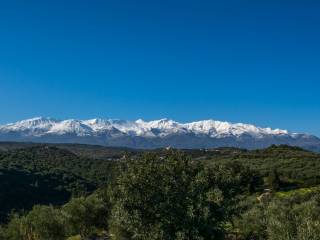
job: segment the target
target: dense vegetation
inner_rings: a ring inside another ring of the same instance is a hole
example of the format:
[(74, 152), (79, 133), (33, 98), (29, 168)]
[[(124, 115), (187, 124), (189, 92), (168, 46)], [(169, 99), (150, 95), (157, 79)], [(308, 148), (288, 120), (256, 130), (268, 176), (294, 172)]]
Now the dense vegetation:
[(111, 223), (111, 230), (116, 234), (125, 236), (130, 239), (222, 239), (225, 231), (224, 224), (229, 221), (235, 213), (236, 203), (240, 194), (245, 191), (251, 180), (234, 169), (229, 167), (217, 166), (213, 168), (208, 168), (201, 163), (192, 161), (181, 154), (170, 154), (164, 158), (160, 158), (154, 155), (150, 155), (134, 161), (127, 162), (115, 182), (111, 187), (110, 195), (112, 204)]
[(1, 186), (0, 195), (0, 220), (5, 221), (7, 214), (13, 209), (19, 210), (24, 209), (26, 210), (31, 209), (34, 204), (51, 204), (58, 205), (67, 202), (71, 196), (80, 196), (91, 192), (108, 182), (111, 176), (114, 163), (113, 161), (99, 160), (80, 157), (66, 150), (54, 147), (42, 146), (36, 146), (34, 147), (17, 149), (10, 151), (0, 152), (0, 182)]
[(231, 163), (238, 162), (245, 166), (258, 171), (262, 175), (266, 177), (272, 172), (276, 170), (283, 182), (283, 184), (287, 184), (289, 188), (296, 187), (311, 186), (320, 184), (320, 154), (304, 150), (300, 148), (283, 145), (277, 146), (274, 145), (266, 149), (250, 151), (246, 151), (233, 155), (234, 156), (227, 155), (215, 158), (218, 163)]
[(108, 149), (113, 152), (109, 154), (107, 148), (78, 145), (38, 145), (13, 147), (8, 144), (0, 150), (0, 209), (3, 225), (0, 229), (0, 240), (101, 239), (108, 236), (114, 239), (160, 240), (164, 239), (181, 240), (187, 239), (290, 240), (319, 239), (320, 231), (320, 188), (318, 187), (320, 178), (320, 154), (288, 146), (273, 146), (267, 149), (251, 151), (229, 148), (178, 151), (161, 149), (150, 152), (119, 149)]

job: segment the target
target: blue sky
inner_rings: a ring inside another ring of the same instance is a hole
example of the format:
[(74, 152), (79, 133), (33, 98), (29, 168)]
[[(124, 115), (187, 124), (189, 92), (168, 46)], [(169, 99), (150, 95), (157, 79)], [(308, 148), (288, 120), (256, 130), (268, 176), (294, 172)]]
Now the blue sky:
[(57, 118), (87, 118), (156, 119), (165, 117), (184, 122), (210, 118), (235, 122), (243, 122), (316, 134), (320, 136), (320, 5), (318, 1), (185, 1), (135, 1), (129, 0), (91, 1), (17, 1), (1, 1), (0, 12), (0, 124), (37, 116), (49, 116)]

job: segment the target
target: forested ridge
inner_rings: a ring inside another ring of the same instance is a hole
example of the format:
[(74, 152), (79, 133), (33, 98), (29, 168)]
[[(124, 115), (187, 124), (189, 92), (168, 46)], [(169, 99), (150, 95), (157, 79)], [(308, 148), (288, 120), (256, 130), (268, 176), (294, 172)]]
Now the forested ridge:
[(14, 209), (19, 210), (23, 209), (28, 210), (35, 204), (62, 204), (68, 201), (71, 196), (81, 196), (90, 193), (108, 181), (112, 172), (113, 161), (110, 161), (80, 157), (70, 151), (50, 146), (41, 145), (25, 148), (21, 148), (13, 150), (0, 152), (0, 173), (1, 189), (0, 193), (1, 219), (5, 220), (7, 213)]
[(69, 144), (40, 144), (0, 143), (0, 219), (2, 223), (0, 230), (0, 239), (18, 240), (101, 239), (108, 237), (114, 239), (259, 239), (281, 240), (298, 239), (319, 239), (320, 209), (320, 195), (318, 186), (320, 182), (320, 154), (284, 145), (249, 151), (244, 149), (228, 148), (188, 150), (158, 149), (152, 151)]

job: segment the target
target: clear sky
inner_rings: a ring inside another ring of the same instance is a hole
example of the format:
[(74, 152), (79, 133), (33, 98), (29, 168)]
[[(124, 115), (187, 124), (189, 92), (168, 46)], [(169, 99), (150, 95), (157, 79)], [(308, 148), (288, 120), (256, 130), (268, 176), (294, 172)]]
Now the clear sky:
[(107, 0), (87, 0), (21, 1), (1, 1), (0, 8), (0, 124), (37, 116), (48, 116), (60, 119), (69, 118), (84, 119), (98, 117), (106, 118), (135, 119), (142, 118), (147, 120), (163, 118), (170, 118), (182, 122), (213, 118), (211, 119), (250, 123), (265, 127), (269, 126), (320, 135), (320, 2), (304, 0), (298, 1), (255, 1), (213, 1), (163, 0), (159, 1)]

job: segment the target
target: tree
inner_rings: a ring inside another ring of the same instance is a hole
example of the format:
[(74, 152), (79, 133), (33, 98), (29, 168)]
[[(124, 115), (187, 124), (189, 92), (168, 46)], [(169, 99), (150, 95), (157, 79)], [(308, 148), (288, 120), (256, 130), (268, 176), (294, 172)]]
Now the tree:
[(290, 240), (294, 239), (305, 240), (318, 240), (320, 235), (320, 220), (319, 216), (320, 212), (320, 192), (316, 191), (312, 191), (304, 194), (298, 193), (280, 197), (275, 196), (268, 202), (263, 203), (251, 202), (248, 197), (245, 202), (247, 209), (236, 220), (236, 229), (240, 234), (242, 239), (271, 240)]
[(273, 201), (268, 208), (267, 213), (267, 224), (266, 228), (268, 233), (268, 240), (289, 240), (293, 239), (306, 240), (315, 240), (319, 239), (320, 233), (320, 221), (319, 217), (320, 211), (320, 202), (319, 193), (307, 201), (300, 203), (298, 198), (294, 198), (286, 201)]
[(205, 167), (199, 162), (193, 161), (178, 153), (173, 153), (163, 158), (149, 154), (137, 160), (126, 162), (117, 180), (111, 190), (111, 199), (113, 206), (111, 217), (111, 225), (115, 239), (159, 240), (164, 239), (172, 240), (195, 239), (223, 239), (224, 233), (224, 224), (231, 219), (234, 209), (236, 199), (235, 197), (239, 192), (240, 177), (227, 168), (220, 166), (209, 168)]
[(11, 240), (44, 240), (42, 239), (51, 240), (62, 240), (66, 239), (65, 222), (60, 210), (59, 210), (51, 206), (40, 206), (38, 205), (33, 207), (32, 211), (31, 211), (26, 215), (22, 216), (14, 215), (8, 225), (6, 231), (6, 239)]
[(5, 230), (1, 225), (0, 227), (0, 240), (5, 240), (6, 238)]
[(244, 192), (251, 194), (259, 190), (263, 187), (263, 179), (261, 175), (256, 171), (251, 169), (247, 166), (242, 165), (239, 161), (231, 161), (233, 162), (226, 163), (225, 166), (229, 169), (231, 170), (234, 175), (234, 176), (238, 176), (240, 180), (240, 186)]
[(92, 236), (98, 233), (99, 230), (106, 230), (108, 221), (109, 211), (109, 206), (107, 202), (106, 202), (96, 194), (94, 194), (87, 197), (81, 197), (72, 199), (70, 202), (63, 206), (62, 210), (66, 217), (66, 224), (68, 231), (69, 235), (75, 235), (80, 234), (84, 238)]
[(271, 171), (268, 177), (268, 183), (272, 190), (279, 190), (280, 186), (281, 183), (280, 178), (277, 171), (274, 169), (275, 170)]

